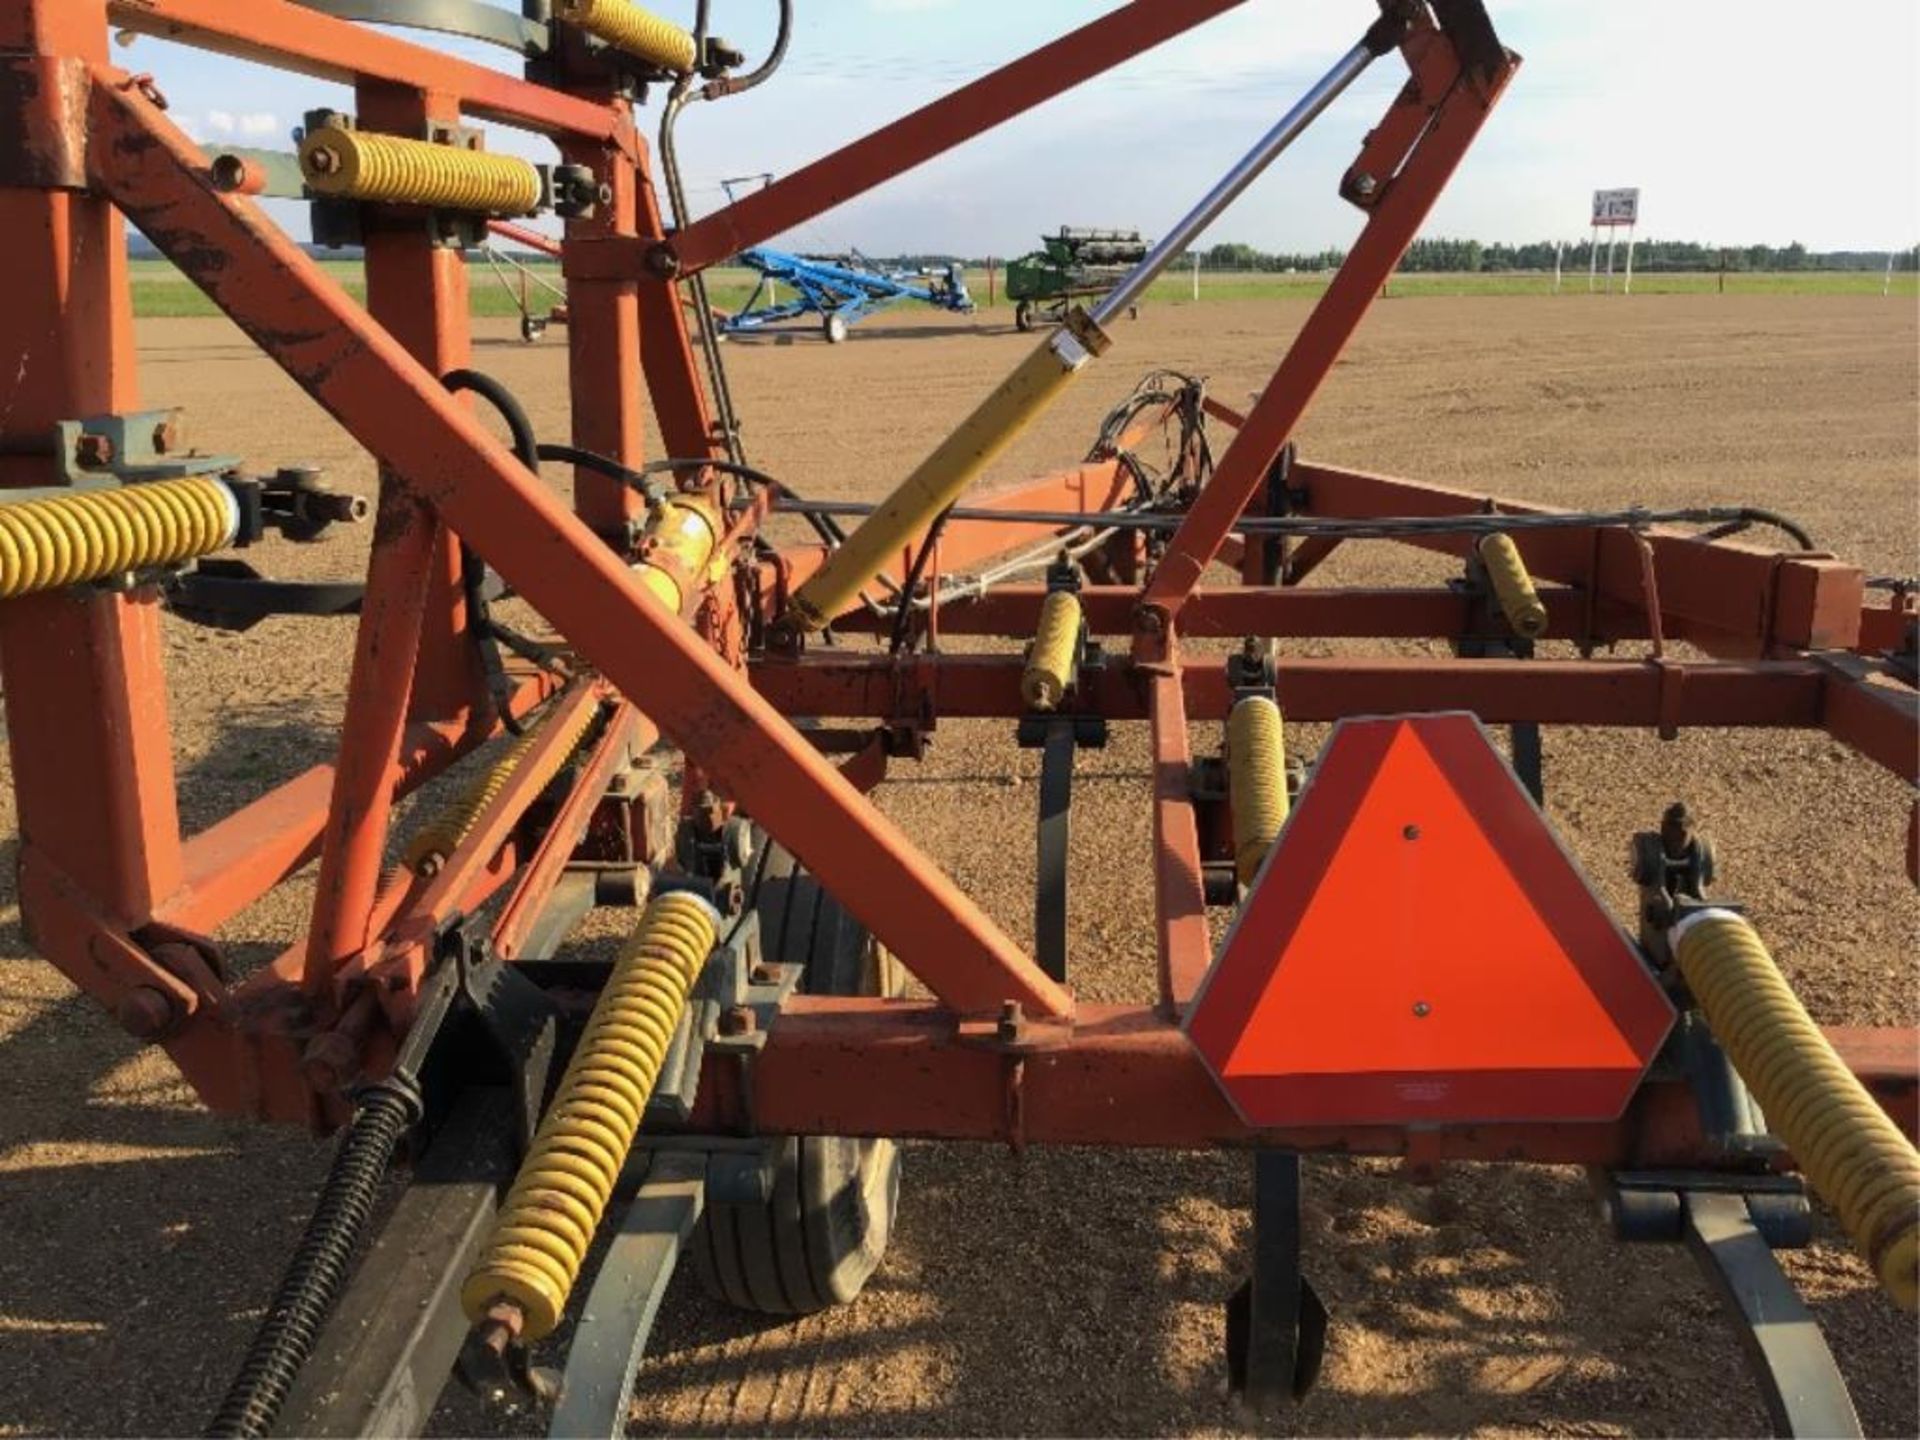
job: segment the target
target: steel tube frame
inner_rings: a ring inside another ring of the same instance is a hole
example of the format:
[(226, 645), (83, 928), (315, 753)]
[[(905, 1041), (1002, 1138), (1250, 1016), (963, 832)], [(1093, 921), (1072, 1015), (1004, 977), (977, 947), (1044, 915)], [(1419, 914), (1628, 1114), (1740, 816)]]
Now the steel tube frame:
[[(1010, 999), (1036, 1015), (1065, 1016), (1071, 1000), (770, 706), (643, 587), (622, 561), (569, 513), (424, 370), (244, 197), (221, 195), (202, 178), (197, 149), (153, 105), (103, 69), (96, 77), (90, 114), (93, 179), (197, 284), (353, 436), (410, 481), (412, 496), (442, 516), (629, 698), (640, 697), (665, 732), (706, 772), (754, 805), (756, 815), (891, 948), (914, 955), (913, 970), (936, 994), (961, 1011), (994, 1011)], [(312, 952), (332, 958), (341, 947), (335, 942)]]
[[(133, 408), (131, 329), (117, 203), (383, 464), (387, 480), (339, 765), (300, 778), (181, 847), (174, 813), (151, 599), (17, 600), (0, 612), (0, 662), (12, 680), (62, 625), (58, 644), (89, 656), (78, 739), (70, 688), (43, 706), (32, 684), (6, 685), (16, 757), (80, 751), (99, 762), (81, 797), (86, 846), (22, 779), (23, 901), (64, 961), (113, 941), (89, 988), (109, 999), (141, 978), (191, 1002), (208, 997), (143, 961), (128, 934), (146, 922), (213, 926), (310, 855), (330, 788), (317, 915), (304, 970), (320, 1016), (334, 984), (383, 960), (419, 971), (424, 932), (522, 872), (500, 930), (550, 892), (624, 742), (603, 740), (529, 865), (510, 840), (537, 787), (512, 786), (437, 885), (373, 894), (387, 808), (398, 789), (488, 733), (464, 718), (450, 531), (473, 543), (624, 696), (613, 725), (667, 735), (807, 863), (934, 990), (937, 1005), (794, 1001), (775, 1025), (747, 1090), (737, 1067), (709, 1069), (699, 1121), (711, 1127), (1109, 1144), (1249, 1144), (1403, 1153), (1410, 1138), (1393, 1129), (1255, 1136), (1240, 1126), (1172, 1019), (1198, 983), (1208, 956), (1197, 827), (1185, 787), (1190, 720), (1224, 717), (1231, 696), (1220, 673), (1181, 665), (1177, 634), (1457, 635), (1463, 602), (1451, 593), (1197, 589), (1342, 347), (1504, 88), (1516, 61), (1464, 67), (1449, 35), (1420, 22), (1401, 48), (1414, 78), (1372, 134), (1344, 190), (1369, 216), (1352, 254), (1248, 417), (1214, 414), (1243, 425), (1144, 592), (1102, 585), (1084, 595), (1096, 632), (1135, 635), (1135, 661), (1109, 661), (1081, 696), (1090, 712), (1152, 725), (1159, 1005), (1078, 1008), (795, 731), (785, 716), (1018, 716), (1019, 661), (994, 655), (758, 658), (743, 668), (650, 599), (618, 553), (634, 501), (598, 476), (580, 475), (579, 517), (567, 513), (437, 381), (465, 348), (464, 304), (451, 260), (402, 241), (373, 246), (374, 316), (362, 312), (243, 198), (214, 193), (195, 149), (105, 57), (105, 21), (361, 86), (361, 110), (387, 126), (466, 114), (546, 132), (613, 186), (601, 217), (568, 228), (574, 441), (638, 464), (640, 384), (652, 394), (667, 454), (713, 455), (716, 443), (675, 287), (647, 257), (667, 255), (684, 275), (851, 197), (1239, 2), (1139, 0), (668, 238), (628, 107), (595, 82), (568, 93), (512, 79), (278, 0), (232, 7), (215, 0), (31, 0), (0, 24), (0, 50), (56, 59), (84, 87), (88, 196), (57, 188), (0, 189), (0, 212), (56, 242), (34, 260), (67, 307), (59, 334), (74, 358), (36, 399), (35, 420)], [(1833, 562), (1655, 533), (1645, 574), (1634, 535), (1568, 530), (1526, 536), (1522, 549), (1549, 589), (1550, 634), (1589, 642), (1685, 635), (1766, 659), (1724, 665), (1650, 661), (1284, 661), (1277, 688), (1290, 718), (1465, 707), (1490, 722), (1821, 727), (1911, 778), (1915, 712), (1816, 650), (1860, 639), (1859, 571)], [(298, 954), (255, 974), (216, 1020), (205, 1005), (168, 1046), (210, 1102), (289, 1118), (321, 1109), (299, 1078), (292, 1034), (267, 1026), (235, 1048), (221, 1025), (257, 1023), (300, 971)], [(1436, 1145), (1464, 1158), (1682, 1161), (1701, 1148), (1684, 1095), (1651, 1084), (1617, 1125), (1451, 1130)], [(1303, 464), (1293, 474), (1316, 515), (1453, 514), (1483, 498)], [(989, 499), (1003, 508), (1107, 508), (1127, 490), (1125, 467), (1106, 458)], [(1842, 1051), (1914, 1125), (1912, 1032), (1843, 1036)], [(954, 521), (931, 570), (949, 573), (1052, 530)], [(1015, 588), (942, 611), (949, 631), (1019, 635), (1039, 592)], [(1053, 1027), (1039, 1050), (980, 1042), (973, 1020), (1011, 1000)], [(760, 566), (761, 618), (824, 557), (801, 546)], [(1299, 580), (1337, 541), (1300, 545), (1286, 579)], [(1138, 420), (1123, 449), (1169, 418), (1164, 409)], [(518, 705), (551, 692), (551, 677), (526, 681)]]

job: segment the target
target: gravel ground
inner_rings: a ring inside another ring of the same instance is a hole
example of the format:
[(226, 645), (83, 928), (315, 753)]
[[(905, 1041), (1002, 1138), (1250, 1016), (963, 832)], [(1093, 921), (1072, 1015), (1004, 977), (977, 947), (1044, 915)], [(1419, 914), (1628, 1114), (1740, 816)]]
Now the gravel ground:
[[(795, 1324), (746, 1324), (677, 1278), (640, 1379), (633, 1426), (640, 1433), (1214, 1434), (1243, 1429), (1221, 1383), (1221, 1303), (1246, 1265), (1248, 1166), (1243, 1157), (913, 1145), (893, 1252), (858, 1304)], [(1880, 572), (1916, 569), (1916, 310), (1907, 300), (1701, 297), (1388, 301), (1377, 308), (1306, 424), (1302, 447), (1315, 458), (1545, 501), (1599, 505), (1746, 501), (1797, 515), (1823, 544)], [(205, 1423), (304, 1218), (327, 1146), (204, 1113), (159, 1053), (139, 1050), (25, 945), (10, 891), (0, 902), (0, 1420), (0, 1433), (187, 1434)], [(1335, 1316), (1323, 1384), (1290, 1423), (1300, 1433), (1745, 1434), (1766, 1424), (1729, 1333), (1683, 1254), (1610, 1245), (1577, 1171), (1462, 1166), (1417, 1189), (1384, 1163), (1325, 1161), (1310, 1167), (1309, 1265)], [(1722, 732), (1653, 737), (1567, 728), (1546, 737), (1550, 814), (1611, 904), (1626, 905), (1625, 837), (1684, 795), (1718, 842), (1725, 891), (1745, 900), (1821, 1021), (1914, 1024), (1916, 900), (1897, 859), (1907, 797), (1900, 785), (1817, 735)], [(814, 495), (874, 496), (920, 456), (1031, 342), (991, 326), (900, 310), (831, 349), (810, 336), (731, 347), (753, 457)], [(240, 637), (166, 624), (183, 817), (194, 828), (326, 753), (351, 643), (346, 626), (273, 620)], [(1028, 935), (1034, 763), (998, 724), (944, 725), (929, 761), (886, 785), (881, 801), (1017, 938)], [(264, 465), (312, 458), (340, 484), (371, 490), (367, 460), (223, 321), (151, 321), (140, 330), (146, 401), (186, 405), (196, 441)], [(1127, 726), (1083, 764), (1076, 793), (1074, 981), (1088, 997), (1142, 998), (1153, 986), (1144, 727)], [(1203, 372), (1229, 403), (1244, 399), (1308, 311), (1303, 302), (1154, 307), (1120, 330), (1116, 349), (998, 469), (1008, 477), (1077, 458), (1107, 407), (1154, 364)], [(1829, 1224), (1816, 1245), (1786, 1262), (1818, 1314), (1872, 1432), (1920, 1430), (1913, 1326), (1883, 1302)], [(523, 394), (544, 434), (564, 433), (564, 349), (553, 341), (525, 348), (498, 323), (484, 327), (474, 359)], [(298, 935), (311, 894), (296, 881), (230, 927), (241, 958), (268, 953)], [(301, 549), (270, 541), (253, 560), (276, 575), (354, 575), (364, 563), (363, 535)], [(1430, 579), (1433, 561), (1353, 546), (1327, 572), (1332, 581)], [(14, 852), (10, 786), (0, 785), (0, 835)], [(438, 1424), (454, 1432), (483, 1423), (456, 1406)], [(1289, 743), (1311, 751), (1325, 732), (1301, 725)]]

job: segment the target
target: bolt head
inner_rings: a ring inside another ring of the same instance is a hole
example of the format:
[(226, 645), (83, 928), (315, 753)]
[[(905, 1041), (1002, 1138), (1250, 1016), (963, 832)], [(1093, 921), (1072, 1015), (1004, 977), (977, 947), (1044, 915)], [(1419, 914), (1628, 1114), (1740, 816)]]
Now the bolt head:
[(117, 1020), (128, 1033), (138, 1039), (151, 1041), (163, 1034), (174, 1023), (175, 1013), (171, 1000), (160, 990), (151, 986), (139, 985), (131, 988), (120, 997), (115, 1010)]
[(719, 1031), (723, 1036), (736, 1037), (753, 1033), (757, 1028), (757, 1017), (751, 1008), (743, 1006), (734, 1006), (723, 1011), (719, 1020)]
[(88, 433), (80, 435), (75, 445), (75, 459), (79, 465), (91, 467), (106, 466), (113, 461), (114, 447), (110, 438), (104, 435)]
[(1411, 1013), (1417, 1018), (1427, 1018), (1431, 1012), (1431, 1007), (1428, 1002), (1423, 1000), (1414, 1002)]
[(1362, 197), (1371, 197), (1378, 188), (1378, 182), (1372, 175), (1364, 172), (1353, 176), (1352, 187), (1354, 193)]
[(1418, 824), (1408, 824), (1403, 827), (1403, 838), (1409, 841), (1417, 841), (1421, 836), (1421, 830)]

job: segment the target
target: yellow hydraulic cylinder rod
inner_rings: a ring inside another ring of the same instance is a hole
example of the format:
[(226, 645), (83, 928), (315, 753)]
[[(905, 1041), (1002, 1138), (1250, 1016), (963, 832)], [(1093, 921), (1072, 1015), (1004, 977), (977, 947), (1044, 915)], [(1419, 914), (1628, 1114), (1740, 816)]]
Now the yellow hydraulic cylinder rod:
[(1238, 701), (1230, 711), (1227, 724), (1227, 756), (1236, 871), (1240, 884), (1251, 885), (1288, 815), (1290, 803), (1287, 789), (1283, 716), (1276, 702), (1264, 696), (1248, 696)]
[(602, 40), (618, 50), (670, 72), (683, 75), (693, 70), (698, 57), (694, 36), (681, 27), (627, 0), (560, 0), (555, 7), (557, 17)]
[(1022, 698), (1028, 707), (1037, 711), (1053, 711), (1075, 682), (1082, 625), (1082, 611), (1078, 596), (1069, 590), (1054, 590), (1047, 594), (1042, 603), (1035, 638), (1030, 648), (1021, 683)]
[(1484, 535), (1478, 542), (1477, 549), (1498, 603), (1514, 632), (1529, 639), (1537, 638), (1547, 630), (1548, 615), (1514, 541), (1506, 533), (1494, 532)]
[(1913, 1312), (1920, 1287), (1920, 1154), (1835, 1052), (1792, 991), (1751, 924), (1733, 912), (1709, 909), (1682, 918), (1670, 935), (1674, 956), (1692, 993), (1735, 1068), (1760, 1104), (1770, 1128), (1785, 1142), (1816, 1191), (1830, 1203), (1886, 1291), (1902, 1308)]
[(239, 504), (229, 487), (211, 477), (192, 477), (50, 496), (16, 503), (0, 503), (0, 600), (179, 563), (220, 550), (234, 541), (241, 521)]
[(1104, 324), (1140, 299), (1151, 284), (1377, 57), (1396, 46), (1405, 24), (1383, 19), (1258, 140), (1102, 299), (1091, 315), (1079, 311), (994, 391), (953, 434), (858, 527), (793, 598), (789, 620), (803, 630), (821, 630), (852, 603), (860, 590), (962, 493), (971, 481), (1058, 396), (1085, 362), (1109, 348)]
[(531, 162), (512, 156), (330, 125), (315, 126), (300, 143), (299, 163), (306, 185), (316, 193), (339, 198), (507, 216), (531, 215), (539, 209), (544, 189), (539, 171)]
[(1062, 393), (1080, 368), (1108, 347), (1108, 336), (1078, 309), (1067, 323), (1022, 362), (943, 443), (834, 550), (822, 567), (793, 595), (791, 616), (804, 630), (821, 630), (852, 603), (862, 588), (952, 504), (989, 463)]
[(523, 1339), (538, 1341), (557, 1326), (630, 1149), (687, 1002), (688, 994), (714, 946), (721, 917), (709, 901), (683, 890), (652, 898), (615, 965), (473, 1271), (462, 1286), (462, 1306), (469, 1320), (478, 1324), (496, 1304), (509, 1303), (521, 1312)]

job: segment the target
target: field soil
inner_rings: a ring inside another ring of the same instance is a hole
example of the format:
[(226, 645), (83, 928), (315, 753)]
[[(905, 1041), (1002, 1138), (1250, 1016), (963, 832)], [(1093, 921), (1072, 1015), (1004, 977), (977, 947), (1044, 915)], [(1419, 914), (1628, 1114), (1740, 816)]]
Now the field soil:
[[(689, 1270), (676, 1277), (637, 1387), (632, 1429), (643, 1434), (1233, 1434), (1247, 1427), (1223, 1387), (1222, 1304), (1247, 1265), (1249, 1161), (1237, 1155), (1028, 1151), (916, 1143), (907, 1149), (898, 1232), (887, 1260), (857, 1304), (797, 1323), (755, 1323), (707, 1301)], [(1303, 427), (1302, 450), (1326, 461), (1566, 505), (1745, 503), (1791, 513), (1826, 547), (1879, 573), (1913, 574), (1920, 537), (1916, 308), (1910, 298), (1391, 299), (1377, 306)], [(196, 1434), (212, 1413), (307, 1214), (330, 1144), (206, 1113), (159, 1051), (140, 1048), (29, 949), (4, 865), (0, 895), (0, 1433)], [(1297, 1434), (1756, 1434), (1767, 1420), (1711, 1294), (1682, 1251), (1613, 1245), (1576, 1170), (1461, 1166), (1420, 1188), (1386, 1162), (1317, 1160), (1309, 1164), (1308, 1265), (1334, 1316), (1322, 1384), (1285, 1425)], [(1610, 905), (1628, 915), (1627, 838), (1684, 796), (1718, 844), (1722, 890), (1745, 903), (1821, 1022), (1915, 1024), (1917, 902), (1900, 863), (1908, 792), (1819, 734), (1689, 731), (1677, 739), (1567, 728), (1545, 737), (1549, 814)], [(813, 333), (728, 346), (751, 458), (810, 496), (876, 497), (911, 466), (1033, 342), (1003, 325), (901, 308), (830, 348)], [(182, 821), (194, 829), (330, 753), (352, 644), (347, 623), (275, 619), (237, 636), (168, 621), (166, 631)], [(1016, 938), (1029, 938), (1035, 762), (1003, 724), (943, 724), (927, 764), (898, 768), (879, 800)], [(177, 318), (140, 325), (143, 400), (187, 407), (191, 439), (259, 467), (310, 460), (347, 488), (372, 492), (369, 460), (225, 321)], [(1120, 726), (1109, 749), (1082, 756), (1074, 829), (1073, 980), (1083, 997), (1142, 999), (1153, 992), (1145, 727)], [(1138, 374), (1160, 365), (1202, 374), (1228, 404), (1244, 405), (1309, 310), (1303, 301), (1146, 308), (1044, 424), (995, 468), (1003, 479), (1075, 460)], [(1893, 1311), (1824, 1215), (1816, 1245), (1785, 1260), (1824, 1327), (1870, 1432), (1911, 1436), (1920, 1426), (1913, 1322)], [(486, 321), (473, 360), (523, 395), (544, 437), (566, 435), (566, 353), (558, 331), (532, 347)], [(230, 927), (237, 959), (254, 963), (301, 934), (312, 888), (299, 878)], [(367, 535), (347, 532), (305, 549), (271, 539), (247, 557), (277, 576), (357, 576)], [(1351, 545), (1326, 571), (1332, 582), (1434, 580), (1437, 562)], [(10, 784), (0, 783), (1, 860), (18, 853)], [(435, 1424), (452, 1433), (495, 1423), (451, 1401)], [(1289, 743), (1311, 754), (1325, 729), (1299, 725)]]

